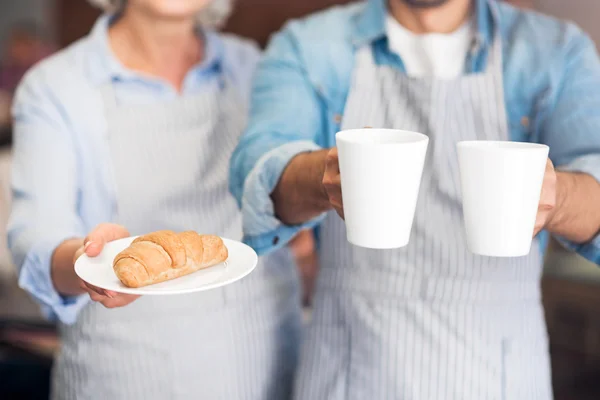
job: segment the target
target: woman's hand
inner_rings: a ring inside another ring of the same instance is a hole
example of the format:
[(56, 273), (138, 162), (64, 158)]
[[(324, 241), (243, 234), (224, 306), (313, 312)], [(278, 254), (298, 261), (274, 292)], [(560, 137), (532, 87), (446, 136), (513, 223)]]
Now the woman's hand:
[[(83, 245), (76, 252), (73, 260), (73, 264), (83, 253), (90, 257), (95, 257), (99, 255), (106, 243), (119, 239), (129, 237), (130, 235), (126, 228), (120, 225), (107, 223), (98, 225), (84, 240)], [(90, 296), (93, 301), (98, 302), (108, 308), (114, 308), (126, 306), (141, 296), (119, 293), (99, 288), (80, 279), (80, 285)]]

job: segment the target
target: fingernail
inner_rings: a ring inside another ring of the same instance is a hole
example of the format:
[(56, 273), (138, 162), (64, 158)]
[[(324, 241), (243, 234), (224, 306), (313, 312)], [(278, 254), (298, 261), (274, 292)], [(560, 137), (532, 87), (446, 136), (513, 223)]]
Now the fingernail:
[(112, 299), (113, 297), (114, 299), (114, 293), (109, 291), (107, 291), (105, 290), (104, 292), (106, 296)]
[(84, 251), (87, 250), (89, 246), (94, 242), (91, 241), (89, 241), (85, 243), (84, 246)]

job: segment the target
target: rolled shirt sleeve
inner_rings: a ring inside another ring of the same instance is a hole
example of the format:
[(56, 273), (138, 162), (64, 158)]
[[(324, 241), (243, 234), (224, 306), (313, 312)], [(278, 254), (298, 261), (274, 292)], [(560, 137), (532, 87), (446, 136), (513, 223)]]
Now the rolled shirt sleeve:
[[(569, 163), (558, 167), (558, 170), (565, 172), (585, 173), (595, 178), (600, 184), (600, 154), (590, 154), (576, 158)], [(576, 252), (588, 260), (597, 264), (600, 265), (600, 233), (590, 241), (582, 244), (573, 242), (561, 237), (557, 237), (558, 241), (569, 250)]]
[[(58, 320), (63, 323), (68, 324), (74, 323), (79, 312), (90, 300), (88, 295), (84, 295), (68, 297), (62, 296), (57, 292), (53, 285), (50, 272), (50, 262), (53, 253), (57, 246), (65, 240), (69, 238), (75, 237), (75, 234), (70, 235), (66, 234), (61, 234), (52, 239), (48, 237), (44, 240), (35, 240), (35, 245), (26, 252), (25, 258), (20, 267), (19, 280), (19, 286), (26, 291), (39, 303), (44, 316), (50, 320)], [(18, 245), (12, 247), (17, 249)], [(12, 254), (16, 254), (15, 249)], [(24, 237), (25, 241), (29, 240)]]
[(273, 38), (257, 71), (251, 98), (251, 109), (249, 125), (232, 157), (230, 172), (230, 189), (242, 210), (244, 231), (244, 240), (260, 254), (267, 253), (285, 245), (298, 231), (316, 226), (324, 216), (322, 215), (301, 225), (293, 226), (285, 225), (275, 216), (273, 203), (270, 196), (285, 168), (293, 157), (301, 153), (321, 149), (316, 143), (316, 138), (324, 132), (321, 100), (310, 83), (304, 69), (293, 37), (288, 30), (284, 30)]
[(43, 68), (38, 67), (27, 75), (17, 91), (13, 108), (14, 134), (12, 176), (12, 207), (8, 228), (8, 245), (18, 270), (19, 286), (28, 292), (39, 303), (47, 318), (73, 324), (79, 311), (89, 300), (89, 296), (62, 297), (55, 289), (52, 282), (50, 269), (53, 252), (59, 244), (68, 239), (85, 236), (84, 228), (77, 213), (77, 167), (76, 148), (61, 106), (46, 83), (48, 79)]
[[(550, 157), (558, 170), (563, 171), (589, 174), (600, 183), (600, 60), (595, 46), (591, 39), (576, 28), (571, 28), (560, 58), (561, 62), (554, 66), (551, 77), (554, 90), (548, 101), (548, 112), (542, 120), (541, 129), (541, 142), (550, 146)], [(593, 262), (600, 265), (600, 235), (589, 242), (581, 244), (558, 238), (562, 244)]]
[(282, 223), (275, 215), (274, 206), (270, 196), (284, 170), (292, 158), (301, 153), (318, 150), (321, 148), (311, 141), (297, 141), (282, 145), (268, 152), (260, 158), (255, 166), (247, 176), (241, 201), (244, 232), (246, 242), (262, 254), (276, 249), (287, 243), (301, 230), (313, 228), (320, 223), (324, 215), (319, 216), (300, 225), (289, 226)]

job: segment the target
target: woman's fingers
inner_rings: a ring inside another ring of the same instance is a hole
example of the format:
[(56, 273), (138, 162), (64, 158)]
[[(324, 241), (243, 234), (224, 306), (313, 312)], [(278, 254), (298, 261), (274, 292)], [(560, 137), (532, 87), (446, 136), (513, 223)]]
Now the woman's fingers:
[(140, 296), (125, 294), (117, 294), (116, 298), (107, 298), (100, 303), (107, 308), (117, 308), (126, 306), (132, 303), (133, 301), (137, 300)]
[(88, 256), (93, 257), (99, 255), (106, 243), (122, 238), (128, 237), (130, 235), (126, 228), (118, 224), (104, 223), (99, 225), (93, 230), (88, 235), (84, 240), (84, 251)]
[(92, 290), (88, 290), (88, 293), (92, 301), (97, 302), (104, 302), (107, 297), (97, 292)]
[(86, 282), (82, 281), (84, 290), (91, 294), (94, 293), (104, 297), (111, 298), (115, 297), (115, 292), (110, 291), (97, 287)]
[[(123, 238), (131, 236), (126, 228), (120, 225), (111, 223), (102, 223), (92, 230), (84, 240), (82, 248), (76, 252), (75, 259), (77, 259), (82, 253), (92, 257), (98, 256), (106, 243)], [(139, 297), (137, 296), (125, 295), (98, 287), (81, 280), (80, 285), (89, 295), (92, 300), (100, 303), (109, 308), (121, 307), (130, 303)]]
[(135, 295), (125, 294), (107, 290), (100, 288), (82, 281), (81, 286), (89, 295), (92, 301), (97, 302), (108, 308), (116, 308), (125, 306), (131, 303), (139, 298), (141, 296)]

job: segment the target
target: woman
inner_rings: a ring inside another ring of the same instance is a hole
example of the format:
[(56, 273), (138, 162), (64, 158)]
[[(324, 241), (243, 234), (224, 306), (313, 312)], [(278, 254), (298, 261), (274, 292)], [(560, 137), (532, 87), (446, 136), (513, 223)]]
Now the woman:
[(72, 268), (78, 254), (97, 255), (106, 241), (162, 229), (193, 230), (241, 239), (241, 217), (226, 184), (228, 160), (245, 122), (250, 79), (260, 54), (254, 45), (240, 39), (215, 33), (210, 27), (221, 22), (229, 10), (230, 1), (191, 0), (129, 0), (125, 2), (99, 1), (111, 14), (99, 18), (90, 35), (35, 67), (26, 77), (18, 90), (14, 107), (15, 137), (13, 176), (14, 201), (8, 240), (20, 272), (20, 285), (40, 302), (49, 316), (61, 320), (62, 348), (55, 365), (52, 394), (54, 399), (284, 399), (288, 396), (296, 358), (296, 347), (301, 320), (297, 275), (288, 250), (264, 261), (250, 277), (224, 288), (197, 294), (177, 296), (127, 296), (81, 284)]

